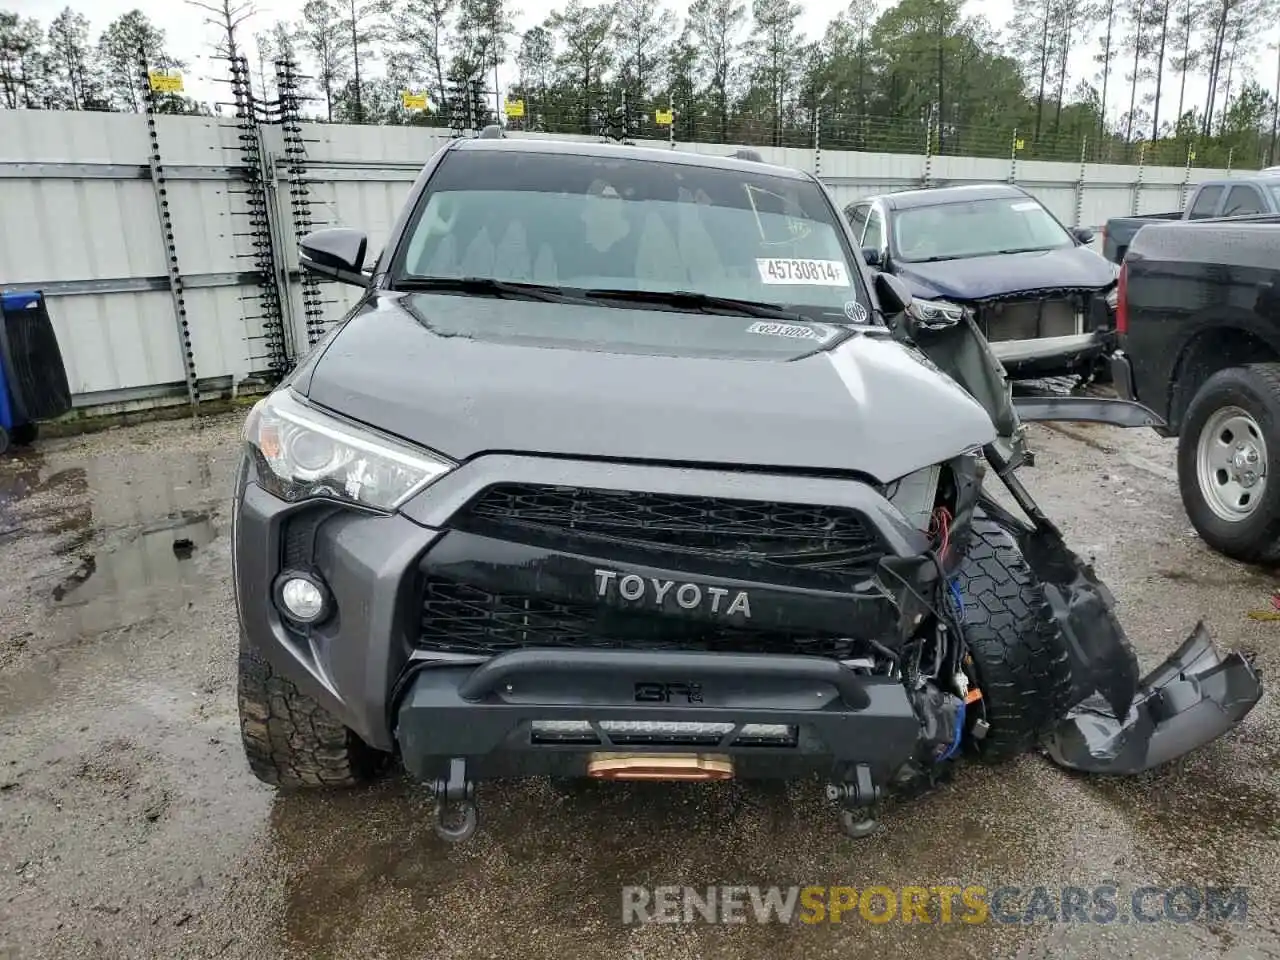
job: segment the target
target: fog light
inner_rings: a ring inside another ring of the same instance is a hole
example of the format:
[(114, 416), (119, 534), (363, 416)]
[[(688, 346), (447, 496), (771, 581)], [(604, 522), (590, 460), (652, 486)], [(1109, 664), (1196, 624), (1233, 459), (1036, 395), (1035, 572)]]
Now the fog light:
[(329, 602), (328, 593), (324, 586), (315, 578), (305, 574), (288, 573), (283, 575), (278, 582), (276, 594), (277, 603), (281, 610), (289, 619), (302, 624), (312, 624), (323, 618), (328, 612)]
[(705, 736), (720, 738), (732, 731), (735, 724), (727, 722), (677, 722), (630, 720), (602, 721), (599, 727), (612, 737), (619, 735), (648, 736), (660, 737)]
[(745, 724), (740, 732), (740, 737), (747, 738), (770, 740), (787, 740), (795, 737), (795, 730), (793, 726), (782, 724)]

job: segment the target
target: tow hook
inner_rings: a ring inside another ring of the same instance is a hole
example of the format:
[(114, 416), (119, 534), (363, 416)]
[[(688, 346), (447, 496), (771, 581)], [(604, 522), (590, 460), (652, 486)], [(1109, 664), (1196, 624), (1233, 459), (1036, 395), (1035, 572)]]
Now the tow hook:
[(478, 825), (478, 811), (474, 801), (475, 783), (466, 777), (466, 760), (461, 758), (450, 759), (448, 777), (436, 779), (434, 786), (436, 820), (434, 828), (438, 836), (447, 842), (457, 843), (467, 839), (475, 833)]
[(828, 783), (826, 790), (828, 800), (841, 804), (840, 823), (845, 833), (856, 840), (872, 835), (878, 828), (878, 821), (874, 815), (881, 793), (881, 788), (873, 783), (869, 765), (859, 764), (854, 768), (854, 779), (840, 783)]

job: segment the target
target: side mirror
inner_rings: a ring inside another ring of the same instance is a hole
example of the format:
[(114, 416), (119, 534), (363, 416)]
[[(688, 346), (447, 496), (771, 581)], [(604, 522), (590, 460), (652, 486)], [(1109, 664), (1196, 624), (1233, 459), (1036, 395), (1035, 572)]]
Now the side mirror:
[(1086, 227), (1073, 228), (1072, 233), (1077, 240), (1082, 244), (1088, 244), (1092, 242), (1094, 238), (1094, 232), (1090, 229)]
[(303, 269), (316, 275), (359, 286), (367, 286), (370, 278), (363, 271), (368, 242), (367, 237), (363, 232), (347, 228), (330, 228), (309, 233), (300, 242), (300, 264)]
[(875, 294), (882, 311), (886, 314), (891, 315), (903, 313), (911, 306), (913, 299), (911, 292), (905, 283), (897, 277), (891, 274), (881, 272), (877, 274), (874, 279)]
[(861, 252), (864, 260), (870, 268), (878, 268), (882, 266), (880, 250), (876, 248), (868, 247), (862, 247)]

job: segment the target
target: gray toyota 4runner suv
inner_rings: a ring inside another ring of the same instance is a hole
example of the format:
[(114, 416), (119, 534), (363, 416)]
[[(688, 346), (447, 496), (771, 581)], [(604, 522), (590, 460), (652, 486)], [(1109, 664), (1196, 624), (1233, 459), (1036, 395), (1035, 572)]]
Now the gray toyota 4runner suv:
[(851, 835), (867, 834), (883, 796), (931, 783), (964, 756), (1001, 761), (1039, 744), (1064, 767), (1132, 774), (1186, 752), (1230, 730), (1262, 695), (1249, 659), (1218, 652), (1201, 626), (1158, 668), (1143, 678), (1107, 591), (1018, 481), (1024, 420), (1071, 419), (1149, 427), (1153, 414), (1132, 402), (1012, 397), (988, 346), (970, 322), (918, 309), (895, 277), (870, 275), (830, 194), (814, 176), (757, 162), (624, 146), (483, 137), (453, 140), (426, 164), (372, 274), (364, 272), (366, 237), (348, 228), (319, 231), (301, 241), (303, 268), (365, 289), (356, 307), (248, 417), (234, 507), (234, 575), (240, 622), (239, 701), (244, 747), (255, 775), (281, 787), (357, 784), (398, 761), (432, 793), (440, 835), (457, 840), (476, 830), (476, 783), (495, 777), (548, 775), (637, 781), (819, 776)]

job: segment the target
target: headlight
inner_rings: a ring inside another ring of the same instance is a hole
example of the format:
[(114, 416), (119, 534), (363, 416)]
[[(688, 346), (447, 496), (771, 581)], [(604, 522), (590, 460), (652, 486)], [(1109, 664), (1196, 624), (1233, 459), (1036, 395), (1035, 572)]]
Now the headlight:
[(272, 394), (255, 405), (245, 424), (245, 440), (258, 454), (260, 481), (271, 493), (291, 503), (312, 498), (335, 498), (381, 510), (392, 510), (455, 466), (449, 460), (306, 405), (285, 389)]
[(916, 299), (912, 304), (921, 325), (927, 328), (938, 329), (954, 326), (964, 318), (965, 307), (947, 301)]
[(887, 497), (917, 529), (925, 530), (929, 528), (941, 470), (940, 465), (933, 465), (912, 473), (888, 485), (886, 492)]

